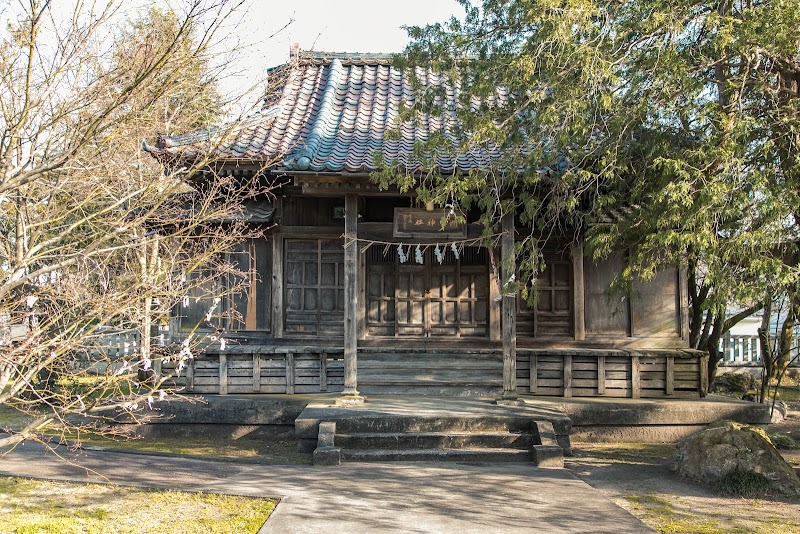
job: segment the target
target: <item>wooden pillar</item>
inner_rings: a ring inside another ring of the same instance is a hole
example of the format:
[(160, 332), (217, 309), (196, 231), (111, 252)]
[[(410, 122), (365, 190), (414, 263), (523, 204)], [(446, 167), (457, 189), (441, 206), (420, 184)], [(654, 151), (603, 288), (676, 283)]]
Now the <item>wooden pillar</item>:
[(358, 206), (358, 198), (356, 194), (346, 194), (345, 202), (344, 299), (344, 387), (341, 402), (346, 404), (363, 402), (364, 398), (360, 397), (357, 387), (357, 348), (358, 326), (358, 265), (359, 248), (357, 240)]
[(572, 398), (572, 386), (573, 358), (571, 354), (566, 354), (563, 359), (563, 390), (562, 395), (566, 398)]
[(666, 360), (665, 381), (666, 379), (665, 388), (665, 395), (674, 395), (674, 364), (675, 356), (667, 356)]
[(190, 358), (187, 363), (186, 373), (186, 380), (187, 386), (186, 386), (189, 391), (192, 391), (194, 388), (195, 378), (194, 380), (195, 362), (195, 358)]
[(514, 241), (515, 233), (513, 212), (504, 213), (501, 221), (503, 234), (501, 239), (502, 273), (503, 294), (502, 303), (502, 333), (503, 355), (503, 400), (516, 400), (518, 396), (516, 385), (516, 296), (515, 285), (507, 284), (511, 276), (515, 274)]
[[(492, 341), (502, 341), (501, 316), (502, 312), (501, 307), (501, 303), (500, 288), (498, 287), (494, 273), (490, 270), (488, 274), (489, 294), (489, 339)], [(490, 250), (489, 253), (491, 254), (494, 252)]]
[(283, 299), (283, 272), (284, 268), (283, 261), (283, 237), (280, 233), (274, 232), (272, 239), (272, 274), (272, 304), (271, 321), (273, 338), (280, 339), (283, 335), (283, 328), (284, 324), (283, 319), (284, 310)]
[(295, 364), (294, 353), (288, 351), (285, 356), (285, 368), (286, 390), (286, 394), (295, 394)]
[(585, 300), (584, 269), (583, 244), (582, 240), (572, 246), (573, 280), (573, 309), (574, 339), (580, 341), (585, 339)]
[(226, 395), (228, 392), (228, 369), (227, 354), (219, 354), (219, 395)]
[(639, 361), (640, 359), (638, 355), (631, 356), (631, 398), (637, 399), (640, 398), (641, 390), (641, 381), (640, 368)]
[(252, 362), (253, 370), (253, 393), (260, 393), (261, 383), (261, 355), (257, 353), (254, 353)]
[(529, 363), (530, 367), (530, 375), (529, 392), (533, 394), (537, 393), (538, 385), (538, 355), (534, 354), (531, 354)]
[(701, 398), (703, 398), (707, 396), (709, 384), (709, 376), (708, 369), (709, 357), (708, 353), (706, 353), (698, 358), (699, 362), (699, 377), (698, 392)]
[(327, 367), (327, 352), (322, 351), (319, 356), (320, 360), (319, 361), (320, 370), (319, 377), (320, 382), (319, 387), (320, 392), (325, 392), (328, 390)]
[(598, 383), (597, 388), (598, 395), (605, 395), (605, 356), (603, 355), (598, 356), (597, 369), (597, 379)]

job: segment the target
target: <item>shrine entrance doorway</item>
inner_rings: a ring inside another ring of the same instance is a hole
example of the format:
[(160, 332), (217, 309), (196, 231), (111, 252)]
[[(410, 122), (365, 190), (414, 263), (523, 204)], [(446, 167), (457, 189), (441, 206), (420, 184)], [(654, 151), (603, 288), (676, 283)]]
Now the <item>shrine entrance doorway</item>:
[(366, 252), (366, 335), (373, 337), (488, 337), (489, 321), (489, 275), (487, 250), (481, 247), (466, 247), (460, 250), (457, 258), (450, 248), (441, 248), (441, 264), (431, 245), (422, 254), (422, 264), (416, 262), (415, 249), (408, 249), (408, 260), (400, 264), (396, 250), (373, 244)]

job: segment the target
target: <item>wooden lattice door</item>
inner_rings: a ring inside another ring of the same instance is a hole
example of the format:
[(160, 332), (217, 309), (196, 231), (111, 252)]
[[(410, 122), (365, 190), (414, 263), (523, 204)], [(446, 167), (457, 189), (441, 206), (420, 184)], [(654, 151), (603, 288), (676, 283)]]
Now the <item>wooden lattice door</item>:
[(554, 255), (545, 255), (545, 269), (537, 275), (535, 288), (537, 292), (534, 307), (522, 299), (518, 299), (517, 320), (517, 334), (521, 336), (546, 337), (560, 337), (572, 335), (573, 302), (571, 261)]
[(304, 334), (315, 335), (326, 334), (343, 335), (344, 307), (344, 255), (341, 239), (285, 239), (285, 316), (284, 329), (287, 334)]
[(423, 264), (414, 263), (413, 256), (410, 262), (401, 264), (393, 257), (384, 257), (381, 248), (373, 247), (367, 251), (366, 303), (367, 309), (367, 334), (375, 336), (421, 337), (454, 336), (488, 336), (488, 272), (486, 252), (478, 247), (464, 249), (458, 259), (449, 250), (444, 256), (444, 260), (440, 265), (429, 247), (423, 256)]

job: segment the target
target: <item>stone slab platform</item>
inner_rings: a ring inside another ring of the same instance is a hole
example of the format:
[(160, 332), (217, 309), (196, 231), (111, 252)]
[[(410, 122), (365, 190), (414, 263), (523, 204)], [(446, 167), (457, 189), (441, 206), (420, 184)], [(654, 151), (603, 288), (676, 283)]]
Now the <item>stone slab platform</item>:
[(769, 406), (712, 395), (704, 399), (659, 399), (573, 398), (521, 396), (524, 406), (498, 406), (490, 398), (370, 395), (364, 404), (352, 406), (333, 406), (340, 393), (298, 395), (266, 394), (232, 395), (187, 395), (191, 402), (159, 403), (159, 417), (153, 418), (151, 427), (163, 427), (163, 433), (174, 432), (179, 433), (203, 426), (203, 434), (226, 436), (253, 432), (257, 426), (263, 429), (281, 426), (288, 432), (292, 431), (297, 420), (298, 438), (316, 440), (319, 420), (386, 418), (451, 416), (472, 418), (509, 416), (552, 421), (557, 432), (564, 435), (570, 422), (572, 441), (616, 441), (655, 442), (674, 441), (718, 420), (727, 419), (754, 425), (767, 425), (770, 421)]
[(498, 404), (491, 398), (375, 395), (362, 404), (341, 406), (331, 401), (309, 403), (295, 422), (295, 434), (299, 438), (302, 450), (312, 451), (316, 446), (321, 422), (336, 422), (338, 431), (353, 427), (368, 428), (384, 432), (417, 431), (418, 427), (431, 431), (430, 425), (442, 425), (441, 430), (450, 430), (463, 426), (469, 430), (492, 429), (499, 425), (528, 430), (532, 421), (547, 421), (551, 423), (560, 443), (565, 449), (569, 450), (570, 420), (557, 404), (551, 403), (534, 402), (511, 406)]
[[(746, 424), (762, 426), (770, 423), (769, 405), (743, 401), (715, 395), (710, 395), (704, 399), (654, 399), (550, 398), (544, 402), (561, 410), (572, 422), (572, 442), (628, 441), (633, 442), (672, 442), (701, 429), (707, 425), (720, 420), (731, 420)], [(543, 402), (541, 398), (525, 397), (526, 402), (537, 404)]]

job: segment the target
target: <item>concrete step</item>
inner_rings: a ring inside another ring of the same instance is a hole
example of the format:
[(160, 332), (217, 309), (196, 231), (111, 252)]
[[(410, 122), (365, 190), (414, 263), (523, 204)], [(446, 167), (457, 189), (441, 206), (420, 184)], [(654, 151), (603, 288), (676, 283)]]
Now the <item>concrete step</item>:
[(530, 450), (533, 444), (533, 436), (529, 433), (488, 432), (478, 433), (426, 432), (400, 432), (396, 433), (379, 433), (335, 434), (335, 446), (347, 449), (455, 449), (502, 448)]
[(436, 448), (429, 449), (401, 450), (393, 449), (341, 449), (341, 457), (343, 461), (359, 462), (414, 461), (469, 461), (492, 462), (532, 462), (532, 456), (530, 451), (513, 449), (497, 448), (462, 449)]
[(403, 416), (389, 416), (385, 417), (353, 417), (337, 420), (336, 434), (403, 433), (524, 433), (531, 431), (531, 421), (528, 417), (478, 416), (472, 417), (464, 416), (415, 417)]

